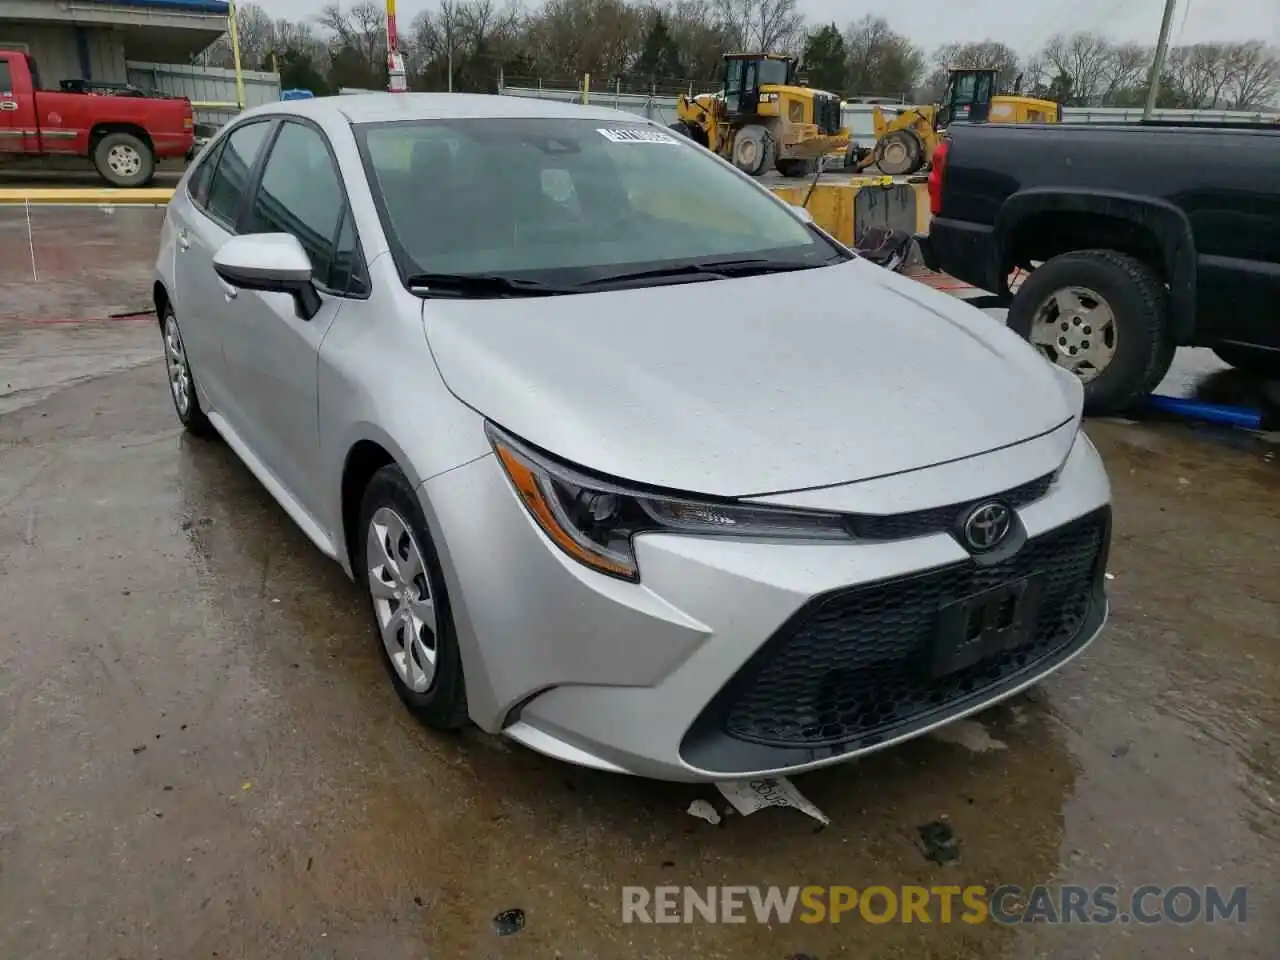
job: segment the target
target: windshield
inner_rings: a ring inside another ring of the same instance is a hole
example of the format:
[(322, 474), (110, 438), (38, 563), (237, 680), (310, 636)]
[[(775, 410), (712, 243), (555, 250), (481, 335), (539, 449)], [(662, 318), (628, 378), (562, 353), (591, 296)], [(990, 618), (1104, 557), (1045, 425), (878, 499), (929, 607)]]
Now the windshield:
[(691, 141), (646, 124), (584, 119), (494, 119), (395, 121), (357, 126), (357, 134), (380, 216), (402, 275), (448, 274), (517, 276), (563, 287), (593, 282), (649, 268), (651, 283), (663, 282), (661, 269), (743, 259), (794, 267), (823, 265), (846, 256), (769, 197)]
[(759, 62), (758, 73), (758, 85), (787, 85), (788, 65), (787, 61), (772, 59), (764, 59)]

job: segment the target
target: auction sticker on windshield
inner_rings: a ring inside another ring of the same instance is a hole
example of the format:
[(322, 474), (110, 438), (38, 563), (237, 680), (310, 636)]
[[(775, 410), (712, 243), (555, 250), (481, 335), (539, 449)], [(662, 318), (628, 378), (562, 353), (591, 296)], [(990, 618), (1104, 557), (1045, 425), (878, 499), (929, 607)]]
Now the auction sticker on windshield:
[(660, 143), (673, 144), (677, 143), (675, 138), (661, 131), (629, 129), (618, 129), (598, 128), (598, 132), (614, 143)]

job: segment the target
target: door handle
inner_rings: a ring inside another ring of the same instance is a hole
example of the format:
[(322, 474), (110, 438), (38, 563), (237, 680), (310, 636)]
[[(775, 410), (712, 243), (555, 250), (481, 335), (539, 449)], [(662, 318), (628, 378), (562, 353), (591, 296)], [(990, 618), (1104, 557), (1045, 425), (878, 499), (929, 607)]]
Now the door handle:
[(12, 112), (18, 110), (18, 105), (17, 101), (5, 100), (0, 102), (0, 111)]

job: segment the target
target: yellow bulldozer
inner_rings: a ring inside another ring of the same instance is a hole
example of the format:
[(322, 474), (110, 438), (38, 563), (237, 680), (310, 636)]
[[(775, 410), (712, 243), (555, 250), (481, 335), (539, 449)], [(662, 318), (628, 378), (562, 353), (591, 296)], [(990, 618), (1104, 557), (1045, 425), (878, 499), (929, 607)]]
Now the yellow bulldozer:
[(670, 127), (723, 157), (751, 176), (760, 176), (775, 169), (785, 176), (802, 176), (814, 170), (821, 156), (848, 148), (850, 134), (841, 121), (841, 100), (837, 95), (803, 86), (797, 79), (797, 60), (779, 54), (728, 54), (724, 56), (723, 84), (719, 92), (677, 98), (677, 122)]
[(882, 173), (892, 175), (913, 174), (928, 165), (948, 126), (954, 122), (1031, 123), (1061, 123), (1062, 106), (1053, 101), (1021, 96), (1020, 77), (1013, 94), (997, 94), (999, 71), (992, 69), (955, 69), (949, 70), (947, 87), (941, 104), (909, 107), (892, 116), (877, 107), (873, 112), (875, 147), (858, 165), (863, 168), (874, 162)]

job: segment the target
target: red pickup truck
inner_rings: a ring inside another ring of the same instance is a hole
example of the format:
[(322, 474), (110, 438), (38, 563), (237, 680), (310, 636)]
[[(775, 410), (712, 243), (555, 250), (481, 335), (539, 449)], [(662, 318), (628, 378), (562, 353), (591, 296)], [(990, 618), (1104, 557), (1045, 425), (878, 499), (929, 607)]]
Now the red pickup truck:
[(80, 157), (91, 161), (100, 175), (113, 186), (130, 187), (146, 185), (153, 177), (157, 158), (186, 158), (194, 152), (194, 114), (188, 99), (141, 96), (99, 95), (83, 92), (58, 92), (41, 90), (36, 62), (25, 53), (0, 50), (0, 164), (21, 157)]

